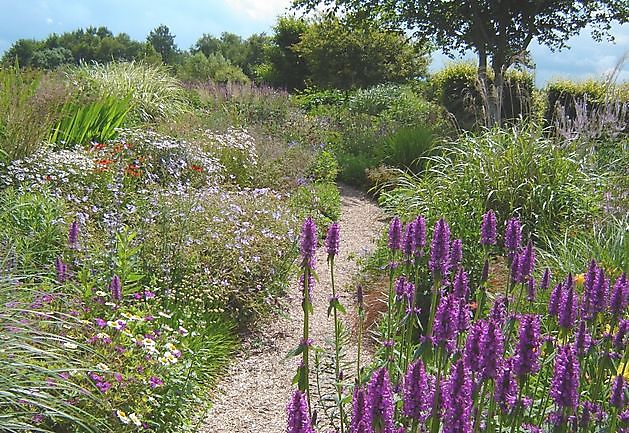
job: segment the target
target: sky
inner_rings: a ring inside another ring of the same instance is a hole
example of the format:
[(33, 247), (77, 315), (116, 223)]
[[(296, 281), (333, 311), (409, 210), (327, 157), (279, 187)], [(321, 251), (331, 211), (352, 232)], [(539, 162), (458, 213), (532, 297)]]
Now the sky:
[[(23, 38), (41, 39), (54, 32), (59, 33), (89, 26), (105, 26), (115, 33), (125, 32), (137, 40), (144, 40), (150, 31), (161, 24), (167, 25), (176, 37), (175, 41), (180, 49), (189, 49), (203, 33), (217, 36), (224, 32), (231, 32), (246, 37), (254, 33), (270, 33), (278, 15), (286, 12), (292, 0), (0, 0), (0, 54), (9, 48), (14, 41)], [(629, 50), (629, 24), (613, 26), (612, 32), (617, 43), (595, 43), (587, 30), (569, 41), (570, 49), (554, 53), (546, 48), (533, 43), (531, 49), (536, 68), (536, 83), (542, 87), (549, 79), (560, 78), (581, 79), (600, 76), (613, 70), (618, 62)], [(439, 69), (450, 60), (440, 53), (434, 53), (431, 71)], [(629, 81), (629, 58), (619, 73), (619, 81)], [(467, 58), (475, 60), (471, 53)]]

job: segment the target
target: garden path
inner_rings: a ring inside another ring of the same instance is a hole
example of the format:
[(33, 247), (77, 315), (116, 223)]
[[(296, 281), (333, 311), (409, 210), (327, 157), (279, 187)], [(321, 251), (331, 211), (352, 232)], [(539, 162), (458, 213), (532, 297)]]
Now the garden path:
[[(298, 363), (298, 358), (285, 359), (287, 353), (297, 345), (301, 337), (303, 319), (299, 284), (295, 282), (288, 293), (288, 305), (284, 316), (275, 318), (244, 343), (244, 351), (217, 388), (212, 407), (200, 422), (199, 433), (280, 433), (286, 430), (286, 419), (285, 408), (293, 388), (291, 382)], [(375, 248), (375, 242), (384, 224), (384, 216), (380, 208), (363, 193), (350, 187), (341, 185), (341, 243), (339, 256), (335, 259), (335, 281), (340, 293), (341, 302), (348, 308), (348, 316), (355, 318), (352, 279), (358, 270), (357, 258), (367, 254)], [(311, 336), (317, 346), (333, 336), (333, 320), (327, 317), (328, 298), (331, 293), (330, 275), (324, 248), (320, 247), (317, 254), (318, 258), (317, 268), (319, 280), (313, 292), (314, 315), (310, 319)], [(352, 338), (351, 347), (347, 348), (348, 356), (355, 358), (356, 348), (356, 339)], [(345, 324), (351, 327), (350, 318)]]

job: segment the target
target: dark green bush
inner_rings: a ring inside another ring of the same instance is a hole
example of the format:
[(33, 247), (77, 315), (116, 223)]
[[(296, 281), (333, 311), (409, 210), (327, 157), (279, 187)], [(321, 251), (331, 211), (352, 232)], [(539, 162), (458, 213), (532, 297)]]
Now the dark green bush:
[(420, 158), (432, 155), (433, 150), (434, 136), (432, 129), (424, 125), (418, 125), (413, 127), (404, 127), (397, 130), (385, 138), (383, 144), (376, 149), (376, 156), (379, 161), (389, 166), (402, 168), (406, 168), (415, 173), (419, 173), (424, 170), (425, 162)]

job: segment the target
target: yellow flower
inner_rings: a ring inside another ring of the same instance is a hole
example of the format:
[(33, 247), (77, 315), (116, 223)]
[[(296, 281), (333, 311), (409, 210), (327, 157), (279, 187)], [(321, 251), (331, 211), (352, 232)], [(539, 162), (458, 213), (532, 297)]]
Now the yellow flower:
[(577, 285), (581, 285), (583, 284), (585, 279), (585, 275), (582, 273), (574, 276), (574, 280)]
[(629, 381), (629, 365), (626, 364), (628, 363), (620, 363), (617, 370), (617, 374), (619, 375), (623, 375), (624, 379), (628, 381)]

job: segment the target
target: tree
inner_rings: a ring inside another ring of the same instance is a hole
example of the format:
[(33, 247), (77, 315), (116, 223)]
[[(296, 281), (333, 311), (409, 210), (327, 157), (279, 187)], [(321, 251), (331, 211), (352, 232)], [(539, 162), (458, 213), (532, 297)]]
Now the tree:
[(170, 29), (165, 25), (160, 25), (150, 32), (146, 39), (162, 57), (162, 61), (166, 64), (174, 64), (178, 53), (177, 47), (174, 41), (176, 36), (170, 33)]
[(308, 29), (309, 25), (305, 20), (292, 17), (280, 17), (275, 27), (271, 45), (268, 50), (267, 54), (268, 58), (268, 67), (260, 67), (259, 70), (264, 70), (266, 75), (261, 78), (266, 81), (275, 86), (287, 88), (289, 90), (301, 89), (305, 88), (308, 72), (308, 68), (306, 62), (299, 54), (294, 51), (293, 47), (299, 43), (302, 37)]
[(363, 88), (386, 82), (403, 82), (426, 74), (428, 63), (427, 53), (420, 45), (411, 43), (401, 33), (381, 30), (373, 26), (366, 26), (356, 29), (350, 29), (337, 18), (328, 17), (309, 27), (298, 44), (294, 45), (294, 50), (304, 58), (309, 68), (309, 82), (319, 87), (344, 89)]
[[(478, 57), (478, 76), (482, 91), (486, 97), (487, 115), (490, 124), (499, 123), (505, 72), (511, 66), (527, 55), (530, 43), (534, 40), (554, 50), (564, 48), (568, 39), (577, 34), (589, 24), (593, 30), (593, 37), (597, 40), (609, 36), (610, 23), (615, 20), (621, 23), (627, 23), (629, 15), (629, 3), (625, 0), (471, 0), (465, 1), (433, 0), (294, 0), (292, 6), (310, 11), (321, 4), (334, 7), (328, 11), (342, 10), (350, 21), (372, 20), (389, 27), (412, 31), (415, 36), (432, 42), (449, 53), (462, 52), (469, 50), (475, 51)], [(488, 66), (493, 73), (493, 81), (488, 78)]]

